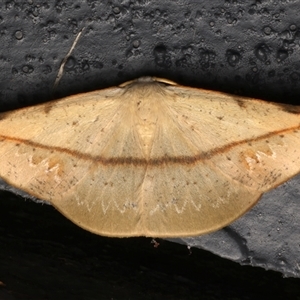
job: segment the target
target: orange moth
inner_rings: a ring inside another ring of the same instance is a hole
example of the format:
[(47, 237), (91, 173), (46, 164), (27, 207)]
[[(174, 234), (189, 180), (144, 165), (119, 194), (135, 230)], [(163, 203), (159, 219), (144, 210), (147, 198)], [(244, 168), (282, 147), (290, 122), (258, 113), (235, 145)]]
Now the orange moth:
[(102, 235), (117, 237), (144, 236), (159, 237), (178, 237), (198, 235), (214, 231), (228, 225), (252, 207), (262, 195), (300, 172), (300, 106), (278, 104), (240, 97), (206, 90), (184, 87), (163, 79), (144, 77), (112, 88), (76, 95), (48, 103), (0, 114), (0, 177), (8, 183), (40, 199), (48, 201), (73, 222), (89, 231)]

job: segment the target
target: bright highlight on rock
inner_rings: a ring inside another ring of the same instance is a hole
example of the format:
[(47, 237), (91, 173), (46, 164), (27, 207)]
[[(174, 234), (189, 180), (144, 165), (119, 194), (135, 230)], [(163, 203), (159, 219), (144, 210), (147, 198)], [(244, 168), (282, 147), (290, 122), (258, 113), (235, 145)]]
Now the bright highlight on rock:
[(143, 236), (158, 237), (178, 237), (199, 235), (222, 228), (241, 216), (255, 204), (263, 193), (286, 181), (300, 172), (300, 106), (277, 104), (204, 90), (179, 86), (167, 80), (147, 77), (128, 82), (120, 86), (73, 96), (49, 103), (0, 114), (0, 176), (8, 183), (40, 199), (47, 200), (69, 219), (87, 230), (101, 235), (117, 237)]

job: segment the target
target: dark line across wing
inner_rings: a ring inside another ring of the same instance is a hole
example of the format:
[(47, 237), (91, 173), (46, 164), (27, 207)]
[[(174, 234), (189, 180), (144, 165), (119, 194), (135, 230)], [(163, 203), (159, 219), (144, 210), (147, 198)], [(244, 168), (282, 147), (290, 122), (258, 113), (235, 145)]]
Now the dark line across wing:
[(224, 153), (237, 146), (248, 143), (248, 144), (262, 140), (266, 140), (275, 135), (282, 136), (286, 133), (300, 130), (300, 125), (275, 131), (256, 137), (230, 143), (208, 151), (204, 151), (194, 156), (173, 156), (175, 157), (165, 156), (154, 158), (146, 159), (130, 157), (121, 157), (105, 158), (101, 156), (84, 153), (78, 151), (56, 146), (48, 146), (29, 140), (8, 136), (0, 135), (0, 143), (9, 141), (15, 143), (17, 147), (23, 144), (35, 148), (44, 149), (53, 152), (61, 152), (80, 159), (92, 161), (104, 165), (130, 165), (141, 166), (145, 165), (150, 166), (158, 166), (166, 164), (177, 164), (190, 165), (200, 161), (208, 160), (217, 155)]

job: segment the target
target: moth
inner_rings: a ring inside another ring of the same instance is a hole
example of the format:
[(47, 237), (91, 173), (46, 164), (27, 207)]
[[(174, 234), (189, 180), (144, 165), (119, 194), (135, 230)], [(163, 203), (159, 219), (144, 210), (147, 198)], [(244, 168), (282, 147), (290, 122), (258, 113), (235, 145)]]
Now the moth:
[(0, 177), (9, 184), (51, 204), (72, 221), (83, 228), (97, 234), (114, 237), (146, 236), (155, 237), (179, 237), (200, 235), (217, 230), (231, 223), (251, 208), (264, 193), (286, 181), (300, 172), (300, 106), (278, 104), (205, 90), (181, 86), (168, 80), (150, 77), (143, 77), (115, 87), (72, 96), (55, 101), (0, 114)]

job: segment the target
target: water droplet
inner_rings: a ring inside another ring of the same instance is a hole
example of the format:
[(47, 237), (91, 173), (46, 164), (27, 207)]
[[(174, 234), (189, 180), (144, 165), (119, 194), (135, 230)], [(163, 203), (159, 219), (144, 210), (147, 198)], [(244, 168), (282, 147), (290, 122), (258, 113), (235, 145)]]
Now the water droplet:
[(120, 8), (119, 7), (115, 7), (114, 6), (113, 11), (115, 14), (119, 14), (120, 12)]
[(289, 28), (290, 28), (291, 31), (295, 31), (297, 28), (298, 27), (294, 24), (291, 24)]
[(25, 65), (22, 67), (22, 71), (25, 73), (29, 74), (33, 72), (34, 68), (30, 65)]
[(266, 28), (265, 26), (263, 30), (266, 35), (270, 35), (272, 32), (272, 28), (268, 26), (266, 26)]
[(299, 81), (299, 76), (300, 78), (299, 73), (295, 72), (294, 72), (292, 73), (291, 73), (289, 77), (290, 77), (291, 81), (295, 82), (298, 81)]
[(232, 17), (231, 12), (230, 14), (229, 12), (225, 14), (226, 19), (228, 24), (235, 24), (237, 22), (236, 18)]
[(215, 23), (214, 21), (210, 21), (209, 24), (210, 27), (214, 27)]
[(256, 48), (254, 52), (255, 55), (260, 61), (265, 62), (268, 60), (268, 57), (271, 51), (270, 51), (269, 47), (266, 44), (262, 43), (264, 44), (259, 44)]
[(280, 37), (283, 39), (289, 40), (292, 39), (292, 35), (290, 31), (286, 30), (280, 33)]
[(227, 23), (231, 24), (236, 24), (237, 23), (237, 19), (236, 18), (232, 18), (231, 20), (230, 18), (230, 22)]
[(52, 70), (51, 66), (47, 65), (45, 67), (44, 65), (43, 72), (42, 70), (43, 74), (45, 74), (46, 75), (52, 72)]
[(226, 53), (227, 61), (230, 66), (235, 67), (239, 62), (241, 58), (241, 56), (239, 52), (234, 50), (227, 50)]
[(56, 8), (57, 13), (61, 13), (63, 9), (67, 8), (66, 7), (66, 3), (62, 0), (57, 0), (55, 6), (55, 10)]
[(138, 48), (140, 45), (140, 41), (139, 40), (135, 40), (135, 42), (134, 40), (132, 44), (134, 48)]
[(153, 51), (153, 54), (155, 58), (155, 61), (157, 65), (163, 67), (167, 67), (167, 68), (171, 66), (171, 60), (168, 54), (167, 55), (167, 50), (165, 46), (163, 45), (159, 45), (155, 47)]
[(65, 66), (66, 70), (70, 70), (74, 68), (76, 64), (76, 61), (74, 57), (70, 56), (67, 60), (65, 64)]
[(206, 69), (212, 67), (214, 67), (214, 60), (216, 56), (215, 52), (201, 48), (199, 50), (200, 62), (201, 66)]
[(12, 74), (14, 75), (18, 74), (18, 70), (17, 69), (13, 67), (12, 70)]
[(17, 30), (15, 33), (15, 38), (19, 40), (21, 40), (23, 38), (23, 34), (21, 30)]
[(248, 12), (250, 15), (254, 15), (256, 12), (254, 8), (250, 8), (248, 11)]
[(33, 55), (27, 54), (25, 57), (26, 62), (30, 62), (35, 60), (35, 57)]
[(283, 41), (282, 45), (282, 49), (286, 49), (286, 50), (290, 48), (291, 43), (289, 41), (285, 40), (286, 41)]
[(277, 51), (277, 61), (280, 62), (284, 61), (288, 56), (288, 51), (284, 50), (285, 49), (281, 49)]
[(262, 213), (258, 213), (258, 215), (257, 215), (259, 219), (262, 219), (263, 217)]
[(90, 69), (89, 62), (86, 60), (85, 60), (81, 63), (81, 67), (83, 71), (86, 71)]
[(5, 6), (7, 10), (12, 9), (14, 5), (13, 1), (8, 1), (4, 4), (7, 6)]
[(111, 14), (107, 17), (107, 21), (112, 24), (114, 23), (116, 19), (114, 15), (112, 14)]
[(48, 30), (48, 38), (51, 39), (55, 38), (57, 34), (55, 29), (51, 30)]
[(76, 34), (78, 30), (78, 24), (76, 19), (70, 19), (72, 18), (68, 19), (68, 23), (69, 27), (72, 31), (75, 35)]
[(40, 7), (38, 6), (34, 6), (29, 12), (31, 16), (36, 17), (38, 17), (40, 12)]

